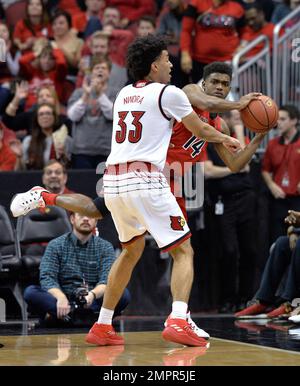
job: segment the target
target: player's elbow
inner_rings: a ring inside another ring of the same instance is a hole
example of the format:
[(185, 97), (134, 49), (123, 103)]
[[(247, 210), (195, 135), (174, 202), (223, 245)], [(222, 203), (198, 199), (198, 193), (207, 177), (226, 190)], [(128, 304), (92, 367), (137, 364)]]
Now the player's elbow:
[(243, 165), (241, 165), (237, 163), (233, 162), (229, 162), (227, 165), (230, 170), (232, 173), (236, 173), (240, 172), (243, 168)]
[(243, 168), (235, 167), (237, 166), (233, 166), (229, 167), (229, 168), (232, 173), (237, 173)]

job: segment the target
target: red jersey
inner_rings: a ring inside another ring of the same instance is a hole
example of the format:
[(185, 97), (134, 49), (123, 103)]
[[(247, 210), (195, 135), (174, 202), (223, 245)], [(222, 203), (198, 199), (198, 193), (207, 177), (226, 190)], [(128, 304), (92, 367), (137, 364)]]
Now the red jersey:
[[(173, 133), (170, 141), (171, 145), (168, 150), (165, 169), (165, 174), (169, 179), (171, 190), (175, 197), (177, 202), (181, 209), (185, 218), (188, 219), (185, 204), (185, 198), (175, 193), (179, 190), (177, 184), (182, 184), (178, 177), (183, 176), (195, 163), (207, 160), (207, 154), (205, 150), (207, 146), (207, 142), (206, 141), (195, 136), (184, 126), (182, 122), (177, 122), (173, 128)], [(192, 107), (202, 121), (207, 123), (214, 127), (219, 131), (221, 131), (221, 121), (218, 115), (214, 117), (207, 111), (205, 111)], [(168, 169), (171, 165), (172, 174), (170, 175)]]
[[(180, 175), (183, 175), (194, 163), (206, 160), (206, 152), (202, 152), (207, 148), (207, 143), (206, 141), (195, 136), (184, 126), (182, 122), (177, 122), (173, 128), (173, 133), (170, 141), (172, 145), (168, 148), (167, 159), (167, 164), (170, 165), (174, 163), (180, 163), (181, 171)], [(221, 121), (219, 116), (217, 114), (214, 118), (209, 112), (198, 109), (194, 107), (194, 110), (202, 121), (207, 123), (214, 127), (219, 131), (221, 131)], [(176, 166), (176, 173), (178, 168)], [(170, 147), (173, 145), (175, 147)]]

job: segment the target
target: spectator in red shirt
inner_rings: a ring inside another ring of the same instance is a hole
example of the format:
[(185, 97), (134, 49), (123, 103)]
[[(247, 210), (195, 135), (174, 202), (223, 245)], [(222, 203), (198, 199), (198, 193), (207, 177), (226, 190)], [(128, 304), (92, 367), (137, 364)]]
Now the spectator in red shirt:
[[(270, 50), (272, 50), (273, 44), (273, 38), (274, 24), (266, 22), (264, 12), (261, 5), (254, 5), (253, 7), (249, 7), (245, 12), (245, 16), (246, 26), (242, 29), (241, 34), (241, 42), (238, 50), (244, 48), (250, 42), (254, 40), (258, 37), (262, 35), (266, 35), (268, 37), (270, 45)], [(246, 56), (248, 58), (254, 56), (262, 50), (264, 46), (264, 43), (260, 43), (249, 51)]]
[(131, 24), (138, 21), (141, 16), (148, 15), (154, 15), (155, 9), (155, 4), (154, 0), (107, 0), (106, 3), (107, 7), (115, 7), (119, 10), (121, 15), (121, 19), (120, 26), (126, 28)]
[(49, 34), (49, 27), (47, 13), (44, 4), (42, 0), (28, 0), (26, 11), (26, 16), (24, 20), (22, 19), (18, 21), (15, 27), (13, 36), (14, 42), (19, 49), (24, 52), (32, 49), (35, 40), (40, 37), (47, 37)]
[(0, 125), (0, 172), (3, 171), (10, 171), (15, 170), (15, 169), (17, 158), (15, 154), (7, 144), (5, 144), (3, 140), (4, 132), (2, 125)]
[(82, 12), (78, 14), (73, 17), (73, 28), (81, 35), (85, 38), (91, 35), (98, 30), (101, 30), (102, 28), (101, 18), (105, 4), (104, 0), (85, 0), (86, 12)]
[(300, 211), (300, 136), (297, 126), (300, 117), (299, 110), (293, 105), (281, 106), (279, 110), (278, 129), (281, 135), (273, 139), (269, 142), (264, 156), (262, 168), (262, 175), (271, 194), (271, 209), (270, 213), (271, 227), (271, 242), (275, 241), (279, 236), (285, 233), (284, 223), (284, 219), (289, 209)]
[(28, 97), (26, 100), (26, 108), (29, 108), (36, 103), (36, 97), (37, 91), (43, 84), (53, 84), (57, 92), (60, 102), (66, 102), (63, 100), (64, 90), (64, 83), (67, 73), (67, 64), (63, 52), (58, 49), (53, 49), (49, 41), (43, 39), (36, 41), (33, 52), (27, 53), (20, 58), (20, 68), (22, 76), (29, 81), (29, 92)]
[(191, 74), (193, 82), (197, 82), (202, 78), (203, 68), (205, 65), (214, 61), (231, 61), (234, 53), (239, 45), (240, 41), (238, 32), (243, 23), (244, 10), (241, 5), (234, 1), (226, 0), (192, 0), (188, 6), (183, 19), (180, 45), (182, 53), (181, 64), (183, 71)]

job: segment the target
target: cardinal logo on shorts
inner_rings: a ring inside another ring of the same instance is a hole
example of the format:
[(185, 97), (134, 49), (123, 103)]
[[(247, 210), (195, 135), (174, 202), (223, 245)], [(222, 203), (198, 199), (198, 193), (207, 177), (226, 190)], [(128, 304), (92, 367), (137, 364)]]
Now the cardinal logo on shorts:
[(185, 220), (183, 217), (179, 216), (170, 216), (171, 226), (172, 229), (177, 231), (181, 231), (184, 230)]

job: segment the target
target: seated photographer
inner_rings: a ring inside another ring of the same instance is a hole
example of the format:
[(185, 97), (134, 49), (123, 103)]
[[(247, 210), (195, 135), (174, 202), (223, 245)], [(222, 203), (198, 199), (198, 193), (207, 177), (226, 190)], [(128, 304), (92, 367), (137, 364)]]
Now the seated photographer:
[[(235, 318), (262, 318), (262, 313), (266, 319), (280, 318), (283, 319), (289, 317), (292, 310), (293, 299), (299, 298), (300, 292), (300, 227), (300, 212), (290, 210), (284, 222), (289, 225), (287, 232), (287, 236), (280, 236), (276, 241), (271, 249), (269, 258), (266, 263), (259, 288), (254, 297), (248, 304), (246, 308), (235, 314)], [(283, 288), (279, 285), (283, 283)]]
[[(32, 285), (25, 289), (24, 298), (32, 313), (39, 315), (40, 320), (56, 321), (61, 320), (73, 323), (76, 318), (76, 310), (81, 314), (99, 313), (101, 307), (109, 271), (115, 259), (115, 252), (112, 245), (107, 241), (93, 234), (98, 220), (72, 213), (70, 219), (74, 231), (54, 239), (48, 244), (40, 265), (40, 286)], [(114, 316), (120, 315), (130, 301), (130, 293), (126, 288), (116, 308)], [(95, 314), (95, 319), (99, 316)]]

